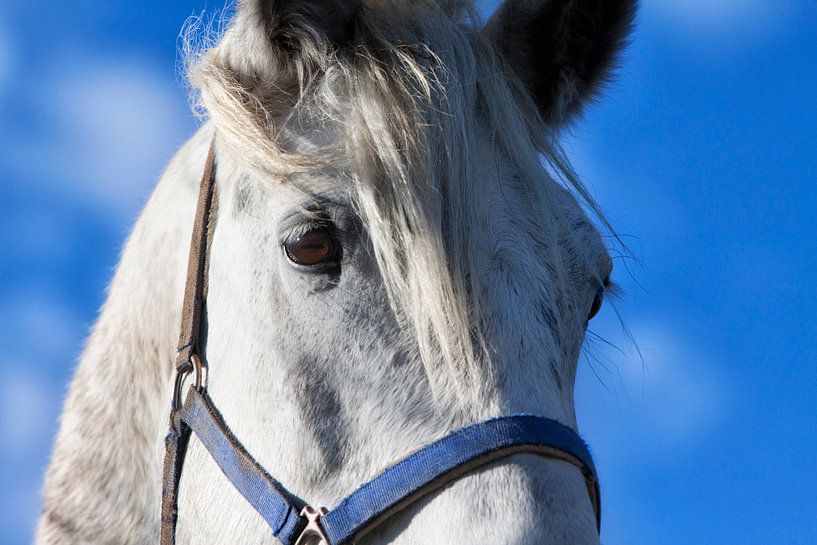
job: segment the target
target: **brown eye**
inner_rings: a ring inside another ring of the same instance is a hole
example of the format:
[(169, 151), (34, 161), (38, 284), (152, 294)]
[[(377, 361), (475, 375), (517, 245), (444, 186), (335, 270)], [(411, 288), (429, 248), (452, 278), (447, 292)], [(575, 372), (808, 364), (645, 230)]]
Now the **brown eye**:
[(338, 245), (328, 228), (323, 227), (311, 230), (297, 237), (287, 241), (284, 245), (287, 256), (293, 263), (303, 266), (314, 266), (336, 262), (338, 255)]
[(602, 304), (602, 294), (600, 291), (595, 297), (591, 307), (589, 317), (588, 315), (588, 320), (594, 318), (601, 308)]

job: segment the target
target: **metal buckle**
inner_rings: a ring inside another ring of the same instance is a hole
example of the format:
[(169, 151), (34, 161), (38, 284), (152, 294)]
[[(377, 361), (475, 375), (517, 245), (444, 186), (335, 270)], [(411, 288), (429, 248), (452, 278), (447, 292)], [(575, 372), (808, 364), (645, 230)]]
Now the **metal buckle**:
[(193, 372), (195, 375), (195, 382), (193, 386), (200, 393), (206, 388), (208, 377), (207, 368), (197, 354), (192, 354), (190, 358), (190, 362), (192, 366), (192, 370), (178, 371), (176, 375), (175, 382), (173, 400), (173, 409), (180, 410), (182, 403), (182, 390), (187, 377)]
[(328, 510), (324, 507), (317, 510), (308, 505), (301, 510), (300, 516), (306, 518), (308, 522), (306, 526), (296, 541), (294, 545), (329, 545), (329, 541), (326, 537), (320, 524), (320, 518), (328, 513)]

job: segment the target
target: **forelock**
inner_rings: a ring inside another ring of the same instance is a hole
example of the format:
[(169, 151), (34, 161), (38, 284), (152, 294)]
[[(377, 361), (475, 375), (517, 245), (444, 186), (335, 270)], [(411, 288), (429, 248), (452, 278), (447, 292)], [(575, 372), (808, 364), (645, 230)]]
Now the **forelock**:
[[(300, 55), (285, 59), (274, 53), (261, 59), (265, 47), (231, 27), (215, 45), (189, 54), (189, 75), (201, 108), (215, 124), (220, 145), (263, 179), (279, 180), (289, 174), (340, 165), (350, 170), (352, 199), (366, 227), (392, 306), (407, 328), (415, 334), (419, 352), (431, 375), (464, 385), (483, 348), (470, 316), (474, 261), (468, 247), (474, 219), (467, 212), (476, 143), (487, 134), (544, 203), (550, 199), (547, 187), (532, 187), (541, 182), (541, 154), (568, 186), (595, 206), (542, 125), (535, 108), (511, 73), (507, 74), (488, 43), (481, 37), (471, 1), (417, 2), (369, 0), (358, 10), (354, 37), (340, 50), (306, 42)], [(307, 137), (308, 133), (333, 136), (327, 141)], [(443, 360), (448, 373), (439, 374), (439, 359)]]

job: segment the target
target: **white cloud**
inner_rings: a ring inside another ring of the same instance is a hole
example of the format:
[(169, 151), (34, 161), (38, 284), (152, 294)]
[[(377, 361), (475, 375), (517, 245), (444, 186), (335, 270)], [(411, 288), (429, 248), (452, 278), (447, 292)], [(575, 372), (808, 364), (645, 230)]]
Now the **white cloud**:
[(11, 74), (14, 57), (12, 47), (11, 39), (8, 32), (4, 27), (0, 26), (0, 94), (4, 91)]
[(33, 376), (24, 377), (5, 374), (0, 379), (0, 410), (4, 411), (0, 419), (0, 431), (3, 435), (3, 448), (0, 454), (4, 466), (0, 471), (3, 487), (0, 497), (0, 523), (7, 536), (25, 538), (19, 543), (31, 543), (41, 506), (40, 488), (47, 459), (47, 454), (56, 428), (57, 414), (60, 399), (55, 397)]
[[(80, 56), (65, 55), (48, 59), (34, 75), (23, 83), (19, 95), (23, 108), (37, 113), (38, 124), (18, 120), (0, 125), (0, 144), (6, 148), (14, 172), (20, 173), (11, 180), (28, 185), (36, 184), (36, 191), (60, 198), (66, 197), (83, 201), (102, 215), (111, 219), (113, 228), (122, 229), (130, 223), (145, 201), (167, 162), (178, 148), (194, 130), (194, 123), (186, 102), (183, 89), (176, 82), (172, 67), (165, 72), (141, 58), (114, 58), (103, 60), (94, 55)], [(0, 28), (0, 58), (4, 46)]]
[[(4, 494), (0, 496), (0, 522), (6, 536), (11, 536), (11, 543), (33, 543), (35, 529), (41, 507), (40, 495), (38, 487), (29, 482), (15, 486), (4, 481)], [(16, 481), (20, 475), (14, 475)], [(14, 538), (22, 538), (16, 542)], [(35, 481), (41, 477), (37, 475)]]
[(678, 332), (670, 330), (668, 324), (651, 324), (631, 328), (643, 356), (643, 366), (635, 348), (626, 346), (627, 341), (622, 341), (623, 353), (597, 343), (589, 349), (608, 367), (606, 372), (599, 361), (591, 364), (601, 375), (601, 383), (584, 361), (577, 382), (577, 406), (582, 431), (609, 462), (631, 458), (634, 452), (649, 458), (691, 447), (714, 430), (723, 419), (728, 403), (728, 392), (711, 358)]
[(9, 231), (10, 235), (4, 239), (6, 255), (13, 256), (18, 263), (28, 263), (33, 260), (63, 261), (81, 242), (74, 239), (75, 233), (66, 228), (64, 216), (51, 213), (47, 203), (32, 202), (11, 211), (5, 215), (4, 219), (10, 227)]
[(82, 197), (117, 216), (133, 217), (155, 184), (166, 162), (192, 130), (191, 117), (187, 110), (181, 88), (173, 83), (172, 74), (163, 75), (155, 68), (137, 59), (117, 59), (106, 62), (73, 62), (53, 84), (53, 111), (61, 138), (53, 143), (56, 168), (71, 173), (73, 189)]
[[(45, 362), (62, 359), (70, 362), (74, 360), (79, 349), (79, 343), (84, 335), (83, 325), (78, 317), (69, 309), (59, 303), (36, 292), (23, 292), (0, 308), (0, 326), (2, 330), (0, 337), (5, 353)], [(20, 346), (24, 351), (16, 350)]]
[(644, 3), (645, 8), (652, 8), (659, 7), (667, 12), (696, 18), (713, 19), (744, 17), (753, 17), (759, 14), (767, 13), (775, 3), (768, 0), (754, 0), (750, 3), (743, 0), (649, 0)]
[(4, 370), (0, 380), (0, 430), (5, 444), (9, 445), (18, 457), (24, 457), (40, 448), (44, 438), (50, 439), (53, 433), (62, 397), (51, 383), (49, 377), (39, 376), (22, 370), (27, 367), (17, 362), (5, 362), (1, 363)]
[[(24, 460), (31, 454), (39, 454), (51, 443), (63, 397), (64, 386), (62, 382), (76, 359), (84, 333), (82, 324), (71, 311), (54, 301), (37, 294), (21, 293), (18, 297), (0, 307), (0, 343), (4, 348), (0, 364), (0, 435), (10, 448), (10, 453), (4, 449), (3, 456), (10, 456), (18, 461)], [(62, 372), (54, 373), (54, 369), (62, 367)]]
[(649, 541), (648, 536), (660, 535), (660, 530), (642, 516), (644, 503), (651, 501), (639, 486), (646, 479), (661, 480), (666, 471), (679, 471), (679, 465), (700, 457), (700, 450), (727, 421), (728, 412), (732, 403), (729, 385), (715, 365), (714, 357), (685, 334), (682, 325), (668, 321), (662, 323), (646, 322), (631, 324), (630, 329), (643, 354), (643, 363), (630, 342), (624, 339), (614, 313), (601, 313), (592, 328), (604, 338), (615, 343), (622, 352), (600, 341), (591, 344), (589, 350), (602, 361), (590, 364), (582, 360), (576, 386), (576, 402), (580, 431), (591, 447), (602, 482), (607, 516), (601, 541), (610, 545), (621, 545)]
[(0, 479), (3, 483), (3, 491), (0, 495), (0, 525), (14, 534), (30, 538), (40, 507), (39, 488), (57, 427), (65, 389), (64, 380), (73, 367), (84, 331), (82, 323), (68, 307), (42, 294), (42, 285), (35, 291), (22, 291), (0, 305), (0, 346), (4, 346), (0, 358), (0, 435), (3, 447), (0, 451)]
[(742, 0), (647, 0), (641, 4), (641, 19), (653, 23), (659, 23), (663, 29), (670, 32), (681, 26), (686, 33), (701, 36), (734, 38), (749, 30), (760, 31), (767, 31), (774, 28), (779, 28), (782, 21), (788, 18), (791, 6), (789, 1), (755, 0), (750, 1)]

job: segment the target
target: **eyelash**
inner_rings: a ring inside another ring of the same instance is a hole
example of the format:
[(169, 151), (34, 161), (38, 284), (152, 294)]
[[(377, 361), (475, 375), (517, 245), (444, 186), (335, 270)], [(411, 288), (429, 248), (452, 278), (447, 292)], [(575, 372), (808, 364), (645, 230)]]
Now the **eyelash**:
[(623, 294), (623, 289), (619, 284), (608, 277), (603, 283), (603, 290), (604, 298), (607, 299), (617, 300), (621, 298)]

